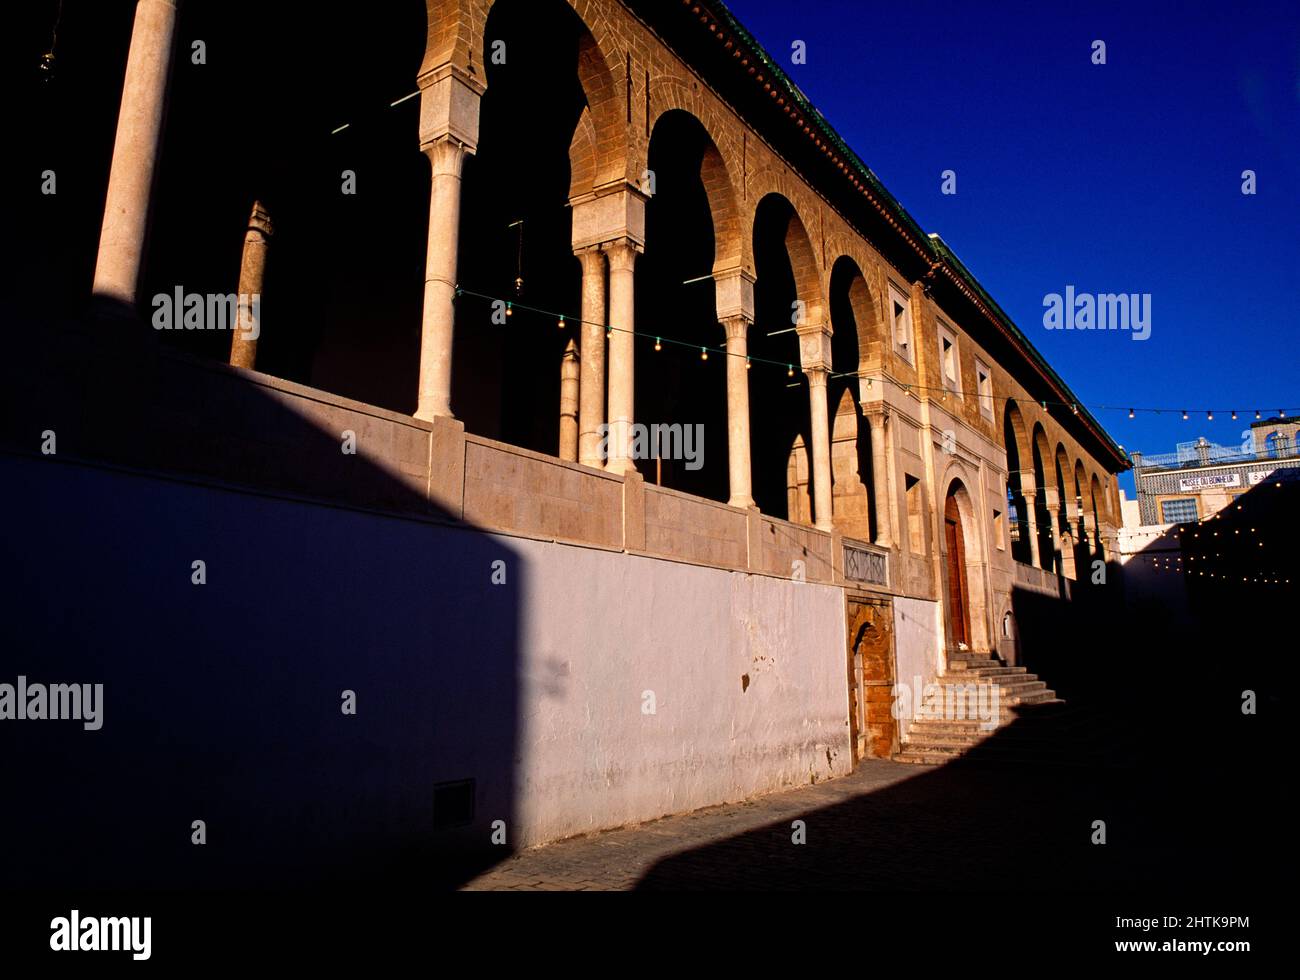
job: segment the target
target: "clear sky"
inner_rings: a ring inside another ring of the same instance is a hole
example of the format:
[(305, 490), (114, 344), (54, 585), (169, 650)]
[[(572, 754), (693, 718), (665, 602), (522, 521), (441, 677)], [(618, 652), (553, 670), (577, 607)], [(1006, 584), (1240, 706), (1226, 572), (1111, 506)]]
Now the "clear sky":
[[(1238, 446), (1253, 411), (1300, 407), (1296, 370), (1300, 354), (1300, 3), (1041, 3), (727, 0), (729, 6), (927, 232), (938, 232), (1123, 447), (1149, 453), (1172, 452), (1176, 443), (1204, 435), (1215, 442)], [(1151, 336), (1139, 342), (1127, 331), (1050, 331), (1043, 326), (1044, 297), (1071, 285), (1079, 292), (1151, 294)], [(1201, 410), (1185, 423), (1179, 414), (1100, 410), (1101, 405)], [(941, 173), (955, 170), (957, 194), (941, 194)], [(1242, 194), (1244, 169), (1257, 173), (1257, 194)], [(1106, 64), (1092, 64), (1093, 41), (1105, 41)], [(792, 63), (792, 43), (806, 43), (806, 64)]]

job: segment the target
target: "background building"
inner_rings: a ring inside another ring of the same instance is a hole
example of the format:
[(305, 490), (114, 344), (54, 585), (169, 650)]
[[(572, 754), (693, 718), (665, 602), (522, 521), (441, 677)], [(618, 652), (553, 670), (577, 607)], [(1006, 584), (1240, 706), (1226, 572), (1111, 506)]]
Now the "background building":
[(1214, 515), (1259, 483), (1271, 479), (1293, 479), (1300, 475), (1300, 447), (1296, 446), (1300, 423), (1284, 417), (1252, 421), (1241, 448), (1214, 445), (1202, 436), (1193, 442), (1180, 443), (1174, 453), (1147, 455), (1131, 452), (1140, 524), (1149, 525), (1195, 522)]

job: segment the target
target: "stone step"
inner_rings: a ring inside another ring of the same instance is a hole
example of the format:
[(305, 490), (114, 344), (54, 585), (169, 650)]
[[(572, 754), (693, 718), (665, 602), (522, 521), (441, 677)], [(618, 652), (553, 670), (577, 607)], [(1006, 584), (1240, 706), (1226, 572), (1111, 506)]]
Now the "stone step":
[[(1026, 722), (1033, 722), (1019, 709), (1026, 707), (1037, 710), (1041, 704), (1049, 706), (1065, 703), (1057, 699), (1044, 698), (1036, 702), (1028, 701), (1018, 704), (1013, 704), (1004, 699), (999, 705), (999, 710), (993, 718), (1000, 727), (1018, 721), (1023, 727)], [(969, 714), (963, 717), (948, 717), (937, 709), (932, 713), (902, 720), (913, 726), (953, 725), (965, 728), (977, 728), (986, 722), (976, 714)], [(1040, 697), (1048, 693), (1041, 692)]]
[(975, 669), (1004, 667), (1005, 665), (998, 661), (985, 659), (977, 660), (963, 660), (949, 659), (947, 671), (952, 672), (962, 672)]
[(901, 743), (901, 748), (907, 748), (915, 745), (958, 744), (973, 745), (1000, 733), (1002, 729), (976, 730), (972, 731), (958, 730), (948, 730), (935, 728), (921, 730), (913, 729)]
[(981, 687), (995, 685), (1003, 689), (1022, 687), (1027, 684), (1046, 687), (1046, 683), (1034, 675), (1019, 674), (993, 677), (973, 676), (966, 678), (946, 674), (937, 681), (940, 689), (928, 691), (928, 696), (934, 698), (942, 696), (946, 689), (967, 688), (972, 686)]
[(1022, 703), (1035, 703), (1042, 700), (1058, 700), (1054, 692), (1044, 686), (1038, 687), (1028, 687), (1009, 690), (1005, 688), (1001, 689), (999, 693), (1001, 703), (1015, 705)]
[[(1037, 695), (1049, 694), (1055, 696), (1042, 681), (1027, 681), (1010, 684), (998, 684), (996, 697), (999, 703), (1018, 704)], [(923, 699), (921, 705), (922, 711), (931, 709), (938, 714), (946, 704), (990, 704), (994, 696), (992, 692), (981, 691), (965, 693), (951, 692), (944, 695), (933, 694)]]
[(1033, 691), (1043, 691), (1048, 690), (1046, 683), (1041, 680), (1033, 680), (1018, 679), (1007, 682), (998, 682), (998, 688), (1003, 695), (1010, 694), (1023, 694)]
[(950, 680), (956, 682), (960, 682), (972, 679), (989, 679), (1005, 677), (1026, 677), (1037, 680), (1037, 675), (1028, 673), (1024, 667), (1000, 667), (974, 668), (961, 670), (941, 676), (938, 681)]
[(952, 761), (961, 756), (954, 754), (923, 752), (913, 752), (904, 750), (894, 755), (893, 761), (912, 764), (931, 765), (941, 765)]
[[(938, 713), (910, 720), (911, 730), (923, 730), (937, 726), (950, 726), (957, 730), (990, 730), (981, 726), (988, 724), (978, 716), (948, 717)], [(1003, 710), (993, 716), (991, 720), (995, 722), (997, 727), (1008, 725), (1017, 720), (1017, 715), (1008, 710)]]
[[(955, 730), (987, 731), (985, 720), (975, 717), (958, 717), (950, 718), (937, 715), (916, 718), (907, 722), (911, 731), (932, 729), (938, 727), (949, 727)], [(1032, 719), (1029, 719), (1013, 710), (1002, 710), (993, 719), (1000, 728), (1015, 723), (1018, 731), (1025, 731), (1044, 727)], [(1053, 724), (1052, 731), (1078, 731), (1083, 729), (1066, 727)]]

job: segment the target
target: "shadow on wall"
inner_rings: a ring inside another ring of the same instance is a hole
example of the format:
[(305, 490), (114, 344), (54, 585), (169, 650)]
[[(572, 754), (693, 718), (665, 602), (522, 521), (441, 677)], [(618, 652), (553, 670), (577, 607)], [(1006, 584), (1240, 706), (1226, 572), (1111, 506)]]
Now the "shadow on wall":
[[(638, 883), (640, 889), (1077, 890), (1150, 888), (1216, 891), (1281, 888), (1286, 870), (1276, 858), (1277, 843), (1291, 833), (1289, 795), (1279, 774), (1289, 766), (1289, 647), (1279, 645), (1279, 621), (1290, 618), (1299, 579), (1294, 515), (1300, 502), (1300, 481), (1262, 482), (1217, 519), (1183, 527), (1183, 565), (1207, 566), (1205, 575), (1186, 576), (1187, 603), (1168, 603), (1126, 590), (1116, 562), (1107, 563), (1105, 584), (1075, 583), (1071, 603), (1016, 588), (1013, 599), (1025, 664), (1068, 700), (1064, 705), (1018, 706), (1013, 720), (959, 760), (872, 791), (891, 763), (867, 762), (856, 776), (863, 789), (842, 802), (813, 808), (795, 795), (764, 800), (774, 819), (765, 826), (674, 855), (655, 864)], [(1096, 819), (1106, 823), (1106, 846), (1091, 842)], [(793, 821), (803, 820), (806, 844), (793, 843)]]
[[(508, 848), (489, 844), (493, 820), (514, 827), (519, 600), (527, 571), (502, 538), (457, 526), (411, 483), (367, 458), (368, 431), (360, 427), (358, 454), (344, 455), (339, 432), (301, 412), (321, 405), (254, 384), (238, 372), (161, 351), (146, 325), (119, 311), (115, 322), (28, 322), (0, 380), (14, 402), (0, 425), (0, 465), (13, 520), (4, 538), (4, 613), (12, 631), (0, 684), (102, 684), (102, 729), (87, 732), (76, 720), (0, 724), (0, 752), (13, 793), (0, 816), (9, 883), (47, 887), (174, 887), (384, 884), (454, 885), (504, 857)], [(46, 431), (54, 433), (57, 455), (41, 454)], [(206, 844), (195, 845), (196, 821), (203, 821)], [(195, 584), (195, 561), (203, 562), (204, 584)]]

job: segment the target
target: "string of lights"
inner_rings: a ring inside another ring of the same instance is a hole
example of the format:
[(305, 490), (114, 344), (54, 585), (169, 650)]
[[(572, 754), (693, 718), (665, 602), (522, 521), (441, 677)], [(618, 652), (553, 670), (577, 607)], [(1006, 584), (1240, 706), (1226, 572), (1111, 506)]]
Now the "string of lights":
[[(624, 328), (596, 321), (587, 321), (578, 316), (550, 310), (468, 289), (458, 285), (455, 290), (456, 297), (466, 296), (504, 305), (504, 315), (510, 319), (517, 309), (555, 320), (561, 331), (571, 324), (588, 324), (600, 327), (609, 338), (616, 332), (654, 341), (654, 351), (661, 351), (664, 344), (699, 351), (701, 361), (708, 361), (710, 353), (745, 358), (747, 370), (757, 364), (784, 369), (788, 377), (794, 377), (796, 372), (804, 373), (795, 363), (732, 353), (723, 345), (711, 345), (681, 340), (660, 332)], [(1138, 412), (1156, 414), (1181, 414), (1182, 421), (1188, 421), (1191, 413), (1206, 415), (1208, 421), (1213, 421), (1216, 413), (1238, 420), (1238, 409), (1142, 407), (1037, 400), (1044, 411), (1052, 407), (1069, 409), (1076, 415), (1081, 407), (1093, 411), (1126, 411), (1128, 418), (1135, 418)], [(901, 381), (881, 374), (865, 375), (853, 371), (828, 374), (832, 379), (859, 375), (870, 384), (875, 381), (892, 384), (904, 391), (938, 391), (943, 398), (950, 394), (962, 397), (972, 396), (995, 402), (1014, 400), (1013, 396), (982, 395), (944, 386), (933, 386)], [(1286, 418), (1288, 413), (1300, 413), (1300, 406), (1276, 409), (1279, 418)], [(1261, 409), (1252, 409), (1255, 420), (1263, 417)]]

